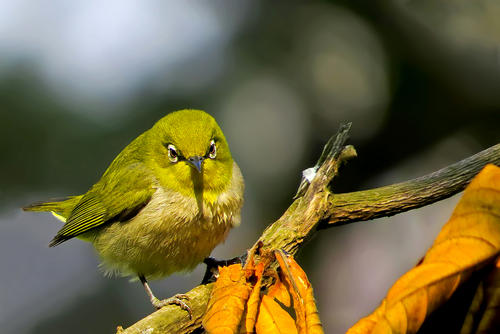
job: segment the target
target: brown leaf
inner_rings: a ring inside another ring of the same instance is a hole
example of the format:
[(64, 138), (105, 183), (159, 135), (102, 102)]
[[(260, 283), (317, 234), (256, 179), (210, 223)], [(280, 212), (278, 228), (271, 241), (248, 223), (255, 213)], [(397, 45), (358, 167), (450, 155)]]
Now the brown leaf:
[(246, 272), (241, 268), (241, 264), (234, 264), (234, 265), (219, 268), (219, 277), (215, 283), (207, 308), (205, 315), (202, 322), (203, 326), (208, 333), (215, 334), (233, 334), (238, 332), (239, 325), (241, 321), (245, 306), (252, 288), (247, 282)]
[(400, 278), (388, 292), (386, 297), (378, 308), (371, 315), (362, 319), (348, 331), (349, 334), (374, 333), (416, 333), (426, 318), (439, 307), (450, 298), (460, 284), (469, 278), (472, 272), (495, 260), (500, 252), (500, 168), (489, 164), (475, 177), (465, 191), (462, 198), (455, 209), (450, 219), (440, 232), (433, 245), (428, 251), (421, 263)]

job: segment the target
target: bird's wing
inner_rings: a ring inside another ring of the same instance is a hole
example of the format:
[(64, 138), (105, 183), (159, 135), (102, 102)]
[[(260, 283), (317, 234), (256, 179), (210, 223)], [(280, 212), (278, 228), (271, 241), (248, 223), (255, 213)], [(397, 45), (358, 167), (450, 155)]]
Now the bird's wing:
[(150, 170), (145, 168), (142, 164), (137, 163), (113, 172), (111, 176), (106, 177), (106, 175), (83, 196), (73, 209), (66, 222), (49, 244), (50, 248), (99, 226), (110, 222), (123, 221), (129, 220), (137, 214), (149, 201), (155, 190), (153, 186), (155, 181), (154, 176)]

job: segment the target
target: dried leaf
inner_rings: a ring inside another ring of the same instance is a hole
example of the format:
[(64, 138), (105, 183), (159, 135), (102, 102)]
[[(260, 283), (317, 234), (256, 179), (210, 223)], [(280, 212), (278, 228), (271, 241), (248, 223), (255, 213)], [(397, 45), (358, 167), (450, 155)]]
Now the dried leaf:
[(496, 265), (480, 284), (477, 289), (476, 294), (464, 322), (464, 324), (460, 333), (465, 334), (474, 333), (478, 334), (495, 333), (500, 333), (500, 259), (497, 259)]
[(219, 268), (219, 277), (215, 283), (207, 308), (207, 311), (202, 322), (203, 326), (208, 333), (215, 334), (233, 334), (238, 332), (239, 325), (241, 321), (244, 310), (252, 288), (247, 282), (246, 272), (241, 268), (241, 264), (234, 264), (234, 265)]
[(291, 302), (290, 295), (287, 288), (278, 275), (277, 275), (275, 283), (270, 287), (268, 292), (267, 295), (272, 298), (273, 298), (278, 301), (286, 307), (290, 307), (291, 306)]
[(255, 276), (257, 277), (257, 281), (252, 291), (248, 300), (243, 318), (242, 324), (240, 330), (240, 334), (254, 333), (254, 330), (257, 317), (257, 314), (261, 300), (260, 296), (260, 292), (262, 284), (262, 277), (265, 266), (263, 262), (260, 262), (255, 269)]
[(296, 328), (294, 319), (272, 298), (266, 295), (263, 295), (256, 324), (256, 334), (273, 334), (277, 333), (284, 334), (294, 334), (298, 333)]
[(313, 289), (305, 273), (295, 260), (291, 257), (286, 255), (283, 251), (275, 251), (276, 258), (283, 273), (284, 279), (288, 284), (290, 293), (294, 301), (294, 308), (296, 315), (296, 323), (299, 333), (323, 333), (322, 326), (319, 317), (313, 294)]
[(306, 321), (307, 334), (324, 334), (321, 322), (319, 317), (319, 313), (317, 309), (312, 287), (310, 287), (306, 293), (305, 299)]
[(475, 177), (465, 191), (462, 198), (455, 209), (450, 219), (442, 229), (434, 243), (425, 256), (421, 263), (400, 278), (389, 291), (382, 303), (370, 316), (362, 319), (348, 331), (349, 334), (374, 333), (416, 333), (426, 318), (440, 306), (447, 301), (461, 283), (468, 279), (472, 272), (495, 260), (500, 252), (500, 168), (489, 164)]
[(283, 274), (283, 281), (285, 282), (293, 300), (293, 305), (295, 312), (296, 324), (299, 334), (307, 333), (306, 324), (306, 319), (305, 302), (302, 296), (301, 292), (293, 274), (290, 267), (288, 257), (280, 250), (275, 252), (276, 258), (279, 264)]

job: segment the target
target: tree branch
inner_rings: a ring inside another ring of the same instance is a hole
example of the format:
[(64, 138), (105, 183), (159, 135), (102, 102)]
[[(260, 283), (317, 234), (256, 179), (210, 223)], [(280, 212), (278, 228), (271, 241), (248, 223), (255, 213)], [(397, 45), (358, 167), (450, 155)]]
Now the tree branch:
[(373, 189), (348, 193), (334, 194), (330, 199), (328, 213), (323, 219), (327, 222), (320, 227), (325, 228), (336, 225), (368, 220), (393, 215), (431, 204), (449, 197), (463, 190), (475, 175), (488, 163), (500, 165), (500, 143), (463, 160), (432, 173), (409, 181)]
[[(278, 220), (267, 228), (253, 247), (260, 245), (262, 252), (278, 249), (282, 249), (293, 255), (318, 229), (392, 215), (430, 204), (450, 196), (462, 190), (477, 173), (488, 163), (500, 164), (500, 143), (473, 156), (431, 174), (410, 181), (370, 190), (339, 194), (335, 194), (328, 188), (343, 162), (356, 156), (353, 146), (345, 146), (351, 124), (343, 124), (339, 130), (338, 134), (329, 140), (317, 164), (313, 169), (314, 175), (311, 182), (303, 180), (298, 192), (298, 197)], [(212, 287), (208, 284), (199, 286), (188, 292), (193, 318), (189, 319), (187, 313), (174, 305), (166, 306), (124, 330), (118, 329), (119, 333), (147, 333), (152, 332), (189, 333), (200, 327)]]

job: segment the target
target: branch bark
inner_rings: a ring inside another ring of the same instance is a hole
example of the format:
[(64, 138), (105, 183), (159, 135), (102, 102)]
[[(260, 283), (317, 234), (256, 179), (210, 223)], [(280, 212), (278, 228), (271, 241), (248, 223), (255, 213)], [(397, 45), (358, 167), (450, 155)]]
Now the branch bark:
[(373, 189), (348, 193), (335, 194), (331, 197), (327, 216), (321, 227), (327, 228), (336, 225), (368, 220), (393, 215), (431, 204), (449, 197), (463, 190), (475, 175), (488, 163), (500, 165), (500, 143), (472, 156), (430, 174), (408, 181)]
[[(343, 124), (336, 136), (329, 140), (315, 168), (317, 172), (310, 184), (303, 180), (299, 192), (300, 197), (296, 199), (282, 216), (267, 228), (253, 247), (260, 245), (263, 252), (281, 248), (292, 255), (319, 229), (392, 215), (427, 205), (448, 197), (464, 189), (473, 177), (489, 162), (500, 166), (500, 143), (475, 155), (428, 175), (409, 181), (370, 190), (338, 194), (333, 193), (330, 188), (331, 181), (337, 174), (342, 163), (356, 156), (353, 146), (345, 146), (351, 124)], [(173, 304), (157, 311), (124, 330), (118, 329), (119, 333), (148, 333), (153, 332), (190, 333), (201, 326), (201, 320), (206, 308), (213, 284), (199, 285), (188, 293), (193, 316), (190, 320), (187, 313)]]

